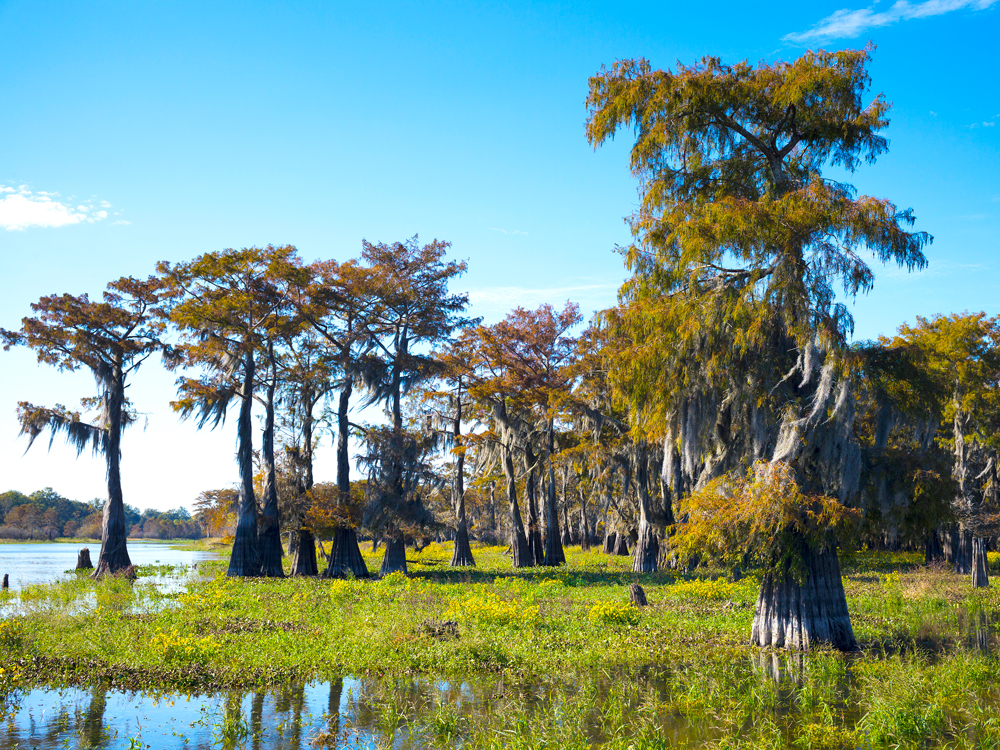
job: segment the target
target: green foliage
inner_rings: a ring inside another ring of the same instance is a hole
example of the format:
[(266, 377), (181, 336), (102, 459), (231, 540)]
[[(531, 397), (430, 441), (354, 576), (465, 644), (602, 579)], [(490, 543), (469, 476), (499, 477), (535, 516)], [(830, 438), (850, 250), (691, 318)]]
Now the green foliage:
[(751, 564), (784, 571), (789, 565), (798, 572), (802, 573), (804, 545), (816, 550), (831, 542), (831, 534), (845, 542), (851, 538), (860, 519), (860, 513), (822, 495), (803, 493), (795, 481), (791, 467), (784, 463), (769, 464), (761, 462), (752, 467), (747, 477), (737, 472), (714, 480), (681, 501), (681, 512), (687, 515), (687, 522), (675, 525), (672, 541), (685, 557), (706, 556), (727, 566), (737, 568)]

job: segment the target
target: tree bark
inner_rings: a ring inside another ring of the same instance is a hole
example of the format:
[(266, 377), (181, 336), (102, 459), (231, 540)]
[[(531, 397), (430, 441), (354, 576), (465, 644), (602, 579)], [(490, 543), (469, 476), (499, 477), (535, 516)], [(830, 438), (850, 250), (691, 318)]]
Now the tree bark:
[(590, 551), (592, 540), (592, 535), (587, 512), (586, 494), (582, 485), (578, 488), (578, 492), (581, 509), (581, 526), (580, 530), (581, 538), (581, 545), (582, 551)]
[(830, 545), (818, 551), (812, 549), (801, 539), (800, 548), (805, 566), (805, 580), (799, 584), (787, 563), (782, 569), (767, 572), (764, 577), (756, 606), (751, 638), (753, 644), (762, 647), (784, 648), (792, 650), (807, 650), (821, 643), (827, 643), (843, 652), (857, 649), (843, 587), (836, 548)]
[(262, 436), (262, 458), (264, 478), (263, 495), (263, 504), (258, 532), (259, 534), (260, 576), (284, 578), (280, 529), (274, 449), (275, 397), (277, 374), (273, 348), (273, 342), (268, 342), (268, 355), (270, 370), (265, 403), (265, 424)]
[(76, 567), (77, 570), (90, 570), (94, 567), (92, 563), (89, 548), (84, 547), (78, 552), (78, 561)]
[(120, 455), (122, 424), (122, 413), (124, 405), (124, 377), (121, 353), (114, 357), (114, 372), (111, 385), (104, 394), (108, 435), (106, 456), (108, 500), (103, 509), (101, 547), (98, 561), (92, 577), (96, 579), (108, 574), (116, 574), (130, 567), (131, 563), (126, 544), (128, 529), (126, 524), (120, 474)]
[(929, 565), (936, 562), (941, 562), (945, 560), (945, 554), (939, 531), (935, 529), (927, 532), (925, 539), (925, 564)]
[(648, 456), (644, 445), (637, 445), (633, 452), (640, 517), (637, 542), (635, 546), (633, 560), (633, 572), (640, 573), (654, 572), (658, 571), (659, 543), (652, 524), (652, 511), (648, 485)]
[(319, 571), (317, 561), (315, 539), (311, 529), (305, 526), (301, 526), (293, 535), (297, 538), (296, 550), (292, 560), (291, 576), (317, 576)]
[(504, 473), (507, 481), (507, 496), (511, 521), (511, 537), (512, 565), (516, 568), (533, 566), (534, 562), (526, 539), (524, 527), (517, 501), (516, 480), (510, 446), (502, 445)]
[(630, 554), (629, 545), (629, 540), (628, 535), (620, 532), (616, 532), (613, 550), (613, 554), (619, 556), (627, 556)]
[(989, 587), (988, 566), (985, 539), (977, 536), (972, 538), (971, 547), (971, 564), (972, 584), (973, 588), (982, 588)]
[(960, 526), (956, 536), (957, 542), (955, 556), (955, 569), (958, 574), (969, 574), (972, 572), (973, 552), (973, 538), (971, 532), (961, 527)]
[(457, 456), (452, 500), (457, 522), (453, 553), (450, 563), (450, 567), (476, 566), (469, 540), (464, 491), (464, 464), (465, 458), (461, 432), (462, 410), (462, 382), (459, 376), (457, 387), (456, 409), (453, 421), (453, 430), (454, 440)]
[(227, 577), (259, 576), (261, 567), (258, 549), (257, 506), (253, 486), (252, 411), (255, 363), (252, 349), (247, 344), (243, 369), (244, 377), (241, 392), (241, 405), (237, 430), (237, 456), (240, 478), (237, 527)]
[(537, 496), (537, 474), (536, 457), (533, 452), (529, 441), (525, 440), (524, 450), (525, 454), (525, 467), (527, 472), (525, 490), (528, 517), (527, 538), (528, 549), (531, 556), (531, 565), (535, 566), (543, 564), (544, 558), (544, 548), (539, 526)]
[(389, 536), (386, 539), (384, 555), (380, 571), (380, 576), (385, 576), (397, 571), (407, 574), (407, 564), (405, 554), (405, 545), (402, 537)]
[(328, 559), (328, 565), (323, 575), (324, 578), (339, 578), (349, 576), (357, 578), (366, 578), (370, 576), (360, 550), (355, 529), (347, 527), (341, 527), (334, 530), (332, 544), (331, 553)]
[(546, 566), (554, 567), (565, 563), (565, 556), (560, 536), (555, 477), (552, 459), (555, 451), (554, 440), (554, 420), (550, 418), (548, 429), (548, 444), (547, 448), (548, 468), (548, 477), (547, 490), (545, 552), (542, 564)]

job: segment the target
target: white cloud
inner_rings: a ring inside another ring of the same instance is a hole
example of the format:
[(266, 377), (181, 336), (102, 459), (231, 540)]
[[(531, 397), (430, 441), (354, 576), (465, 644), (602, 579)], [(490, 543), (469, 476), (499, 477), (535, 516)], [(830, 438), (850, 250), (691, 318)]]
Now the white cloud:
[[(16, 188), (0, 185), (0, 226), (9, 231), (24, 231), (30, 227), (59, 227), (83, 223), (94, 223), (107, 218), (107, 210), (93, 211), (94, 205), (89, 202), (74, 205), (58, 200), (58, 193), (42, 191), (31, 191), (24, 184)], [(104, 209), (111, 206), (105, 200), (99, 203)]]
[(856, 37), (870, 29), (889, 25), (905, 20), (931, 17), (963, 9), (984, 10), (996, 4), (999, 0), (925, 0), (921, 2), (911, 3), (906, 0), (897, 0), (888, 10), (876, 13), (873, 6), (858, 10), (840, 9), (823, 19), (812, 28), (806, 31), (787, 34), (783, 37), (783, 41), (800, 44), (816, 41)]
[(591, 279), (580, 279), (575, 283), (570, 282), (562, 286), (540, 287), (505, 286), (488, 287), (470, 290), (469, 295), (472, 311), (475, 315), (481, 315), (489, 322), (502, 318), (511, 310), (516, 307), (531, 309), (547, 303), (559, 308), (568, 300), (579, 303), (585, 316), (589, 317), (589, 311), (610, 307), (616, 303), (619, 283), (609, 283), (605, 281), (593, 284)]
[(117, 220), (113, 222), (112, 221), (112, 225), (130, 225), (131, 223), (130, 221), (124, 220)]

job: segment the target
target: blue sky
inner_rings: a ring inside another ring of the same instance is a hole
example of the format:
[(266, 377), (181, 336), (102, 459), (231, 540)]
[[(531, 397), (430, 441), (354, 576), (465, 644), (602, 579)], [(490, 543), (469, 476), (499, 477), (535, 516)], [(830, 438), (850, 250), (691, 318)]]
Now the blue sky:
[[(858, 338), (872, 338), (918, 316), (972, 309), (1000, 313), (997, 252), (1000, 211), (1000, 87), (996, 82), (996, 40), (1000, 34), (1000, 0), (925, 0), (921, 2), (714, 3), (366, 3), (61, 3), (0, 1), (2, 113), (0, 120), (0, 325), (13, 329), (41, 294), (98, 292), (112, 277), (149, 274), (157, 259), (182, 260), (229, 246), (292, 242), (306, 258), (355, 256), (362, 240), (447, 239), (470, 267), (460, 286), (470, 292), (476, 313), (495, 320), (513, 306), (577, 300), (587, 314), (612, 302), (625, 272), (612, 248), (629, 240), (623, 219), (637, 204), (636, 185), (628, 170), (629, 133), (594, 153), (583, 135), (587, 78), (615, 59), (644, 56), (659, 68), (713, 54), (729, 62), (790, 59), (807, 49), (856, 47), (875, 41), (871, 88), (893, 102), (889, 153), (850, 177), (860, 191), (914, 207), (920, 228), (934, 235), (929, 268), (920, 274), (880, 269), (872, 294), (854, 304)], [(122, 468), (127, 502), (141, 507), (172, 508), (235, 478), (233, 422), (211, 434), (177, 421), (168, 409), (173, 377), (152, 366), (140, 372), (132, 396), (149, 425), (126, 436)], [(28, 351), (0, 353), (0, 490), (50, 487), (81, 500), (104, 494), (102, 461), (39, 445), (26, 457), (13, 414), (18, 400), (71, 405), (94, 390), (86, 374), (62, 375), (36, 367)], [(327, 440), (317, 470), (319, 480), (334, 478)]]

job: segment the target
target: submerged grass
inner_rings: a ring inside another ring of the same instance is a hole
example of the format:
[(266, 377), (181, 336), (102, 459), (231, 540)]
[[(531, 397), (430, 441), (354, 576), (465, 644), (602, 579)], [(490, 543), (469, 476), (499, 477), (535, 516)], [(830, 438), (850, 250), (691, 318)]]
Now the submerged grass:
[[(804, 656), (765, 653), (747, 645), (759, 581), (753, 574), (735, 582), (714, 573), (633, 575), (629, 559), (570, 547), (564, 568), (513, 570), (501, 547), (475, 547), (478, 568), (449, 569), (450, 545), (432, 545), (418, 554), (408, 551), (409, 577), (396, 573), (380, 580), (226, 579), (224, 559), (172, 571), (185, 585), (162, 586), (163, 565), (139, 570), (139, 581), (72, 579), (63, 583), (28, 587), (0, 602), (6, 618), (0, 625), (0, 665), (18, 671), (20, 684), (98, 681), (128, 690), (171, 689), (191, 692), (273, 686), (354, 675), (364, 679), (355, 718), (388, 745), (409, 741), (419, 746), (518, 747), (666, 747), (689, 745), (831, 747), (920, 746), (928, 738), (954, 746), (999, 747), (996, 628), (1000, 600), (995, 589), (972, 591), (969, 580), (941, 568), (925, 568), (913, 554), (861, 552), (844, 561), (845, 589), (862, 652), (853, 656), (821, 651)], [(628, 604), (627, 586), (635, 580), (643, 585), (650, 605), (639, 610)], [(439, 680), (467, 686), (465, 697), (442, 697)], [(370, 569), (377, 569), (380, 556), (364, 551)]]

